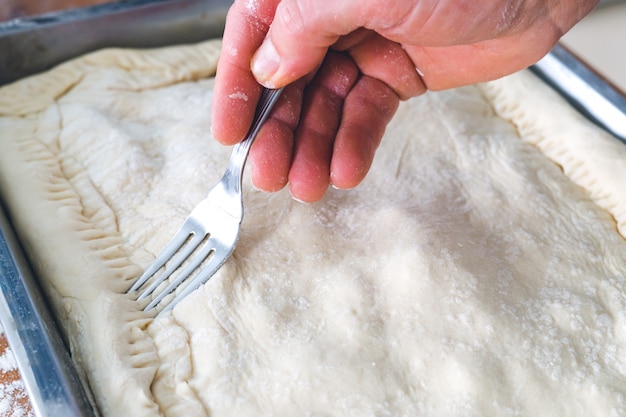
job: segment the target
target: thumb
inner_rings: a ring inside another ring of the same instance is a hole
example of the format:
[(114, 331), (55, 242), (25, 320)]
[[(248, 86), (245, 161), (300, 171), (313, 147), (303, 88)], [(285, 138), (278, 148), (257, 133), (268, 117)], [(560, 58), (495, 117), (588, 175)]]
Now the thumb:
[(343, 35), (350, 33), (358, 27), (353, 9), (356, 9), (356, 1), (327, 2), (320, 8), (320, 2), (315, 0), (282, 0), (277, 7), (275, 15), (265, 39), (253, 56), (251, 62), (251, 70), (258, 82), (268, 88), (278, 88), (290, 83), (315, 70), (322, 62), (328, 49), (332, 45)]

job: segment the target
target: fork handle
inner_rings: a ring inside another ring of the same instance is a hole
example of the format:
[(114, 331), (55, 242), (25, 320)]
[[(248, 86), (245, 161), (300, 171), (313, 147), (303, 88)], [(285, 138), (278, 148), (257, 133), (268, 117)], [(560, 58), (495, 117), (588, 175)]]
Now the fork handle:
[(242, 180), (242, 175), (250, 149), (261, 127), (266, 120), (285, 87), (277, 89), (263, 89), (251, 127), (245, 138), (234, 147), (227, 165), (222, 181), (227, 182), (238, 190), (241, 190)]

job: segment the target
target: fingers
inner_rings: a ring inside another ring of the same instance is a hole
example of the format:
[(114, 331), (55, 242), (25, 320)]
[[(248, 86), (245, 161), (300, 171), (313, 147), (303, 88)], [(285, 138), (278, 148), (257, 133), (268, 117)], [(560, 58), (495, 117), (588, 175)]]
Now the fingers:
[[(583, 12), (568, 11), (557, 2), (518, 2), (511, 9), (506, 1), (469, 3), (452, 1), (436, 2), (413, 1), (389, 3), (385, 0), (346, 0), (321, 4), (316, 0), (236, 0), (227, 18), (222, 54), (218, 67), (213, 106), (213, 135), (224, 144), (233, 144), (244, 137), (250, 125), (260, 93), (259, 82), (272, 89), (290, 84), (275, 111), (262, 130), (251, 154), (252, 176), (256, 187), (270, 191), (278, 190), (289, 183), (292, 196), (303, 201), (315, 201), (322, 197), (330, 183), (339, 188), (352, 188), (365, 177), (385, 128), (398, 106), (398, 101), (422, 94), (426, 89), (439, 90), (495, 79), (526, 67), (542, 57)], [(598, 0), (578, 0), (586, 11)], [(328, 52), (330, 47), (344, 53)]]
[(330, 52), (318, 73), (306, 90), (300, 120), (295, 138), (293, 159), (288, 178), (290, 192), (295, 199), (306, 202), (317, 201), (323, 197), (330, 183), (330, 164), (335, 136), (340, 124), (344, 99), (350, 92), (359, 77), (359, 70), (348, 57), (342, 54)]
[(242, 140), (245, 136), (252, 122), (257, 102), (260, 96), (260, 87), (253, 77), (244, 71), (235, 69), (223, 72), (222, 80), (214, 86), (211, 114), (211, 132), (214, 138), (224, 145), (232, 145)]
[(263, 127), (251, 151), (250, 160), (253, 184), (264, 191), (277, 191), (288, 183), (291, 195), (297, 200), (304, 202), (312, 202), (322, 199), (331, 183), (338, 188), (352, 188), (362, 181), (368, 171), (387, 124), (397, 109), (399, 98), (384, 82), (361, 74), (353, 60), (346, 54), (329, 52), (323, 65), (311, 81), (302, 79), (287, 87), (271, 116)]
[(283, 188), (287, 183), (292, 160), (294, 139), (294, 133), (298, 124), (302, 104), (305, 85), (305, 80), (301, 80), (286, 87), (271, 114), (260, 131), (250, 151), (249, 162), (252, 180), (253, 184), (259, 189), (270, 192), (277, 191)]
[(423, 94), (426, 89), (419, 75), (415, 65), (402, 46), (382, 37), (375, 32), (370, 31), (369, 36), (362, 38), (348, 49), (350, 55), (360, 69), (363, 74), (380, 80), (386, 84), (403, 100)]
[(282, 0), (277, 7), (273, 22), (265, 39), (251, 61), (252, 70), (258, 82), (269, 88), (277, 88), (292, 82), (317, 68), (323, 60), (329, 47), (337, 41), (340, 36), (348, 34), (359, 27), (355, 17), (359, 15), (358, 5), (357, 1), (327, 2), (322, 5), (319, 1), (303, 0)]
[(352, 188), (358, 185), (365, 177), (370, 168), (376, 151), (387, 125), (397, 110), (399, 103), (399, 99), (389, 86), (377, 79), (365, 76), (361, 77), (347, 97), (343, 106), (343, 116), (340, 128), (335, 139), (332, 159), (330, 169), (330, 181), (336, 187), (342, 189)]
[(222, 51), (218, 65), (212, 103), (212, 135), (223, 144), (230, 145), (241, 141), (247, 132), (251, 123), (260, 94), (261, 89), (250, 70), (250, 60), (254, 52), (261, 44), (269, 27), (279, 0), (264, 0), (255, 7), (251, 7), (252, 2), (245, 0), (237, 0), (229, 10), (227, 17), (222, 46)]

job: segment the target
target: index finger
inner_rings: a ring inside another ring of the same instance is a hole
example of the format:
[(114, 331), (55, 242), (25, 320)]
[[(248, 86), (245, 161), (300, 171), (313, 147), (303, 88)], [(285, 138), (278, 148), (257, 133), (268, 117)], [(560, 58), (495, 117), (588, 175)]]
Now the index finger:
[(236, 0), (228, 11), (222, 44), (222, 51), (218, 65), (213, 94), (212, 115), (212, 135), (221, 143), (230, 145), (241, 141), (246, 134), (250, 126), (260, 94), (261, 88), (250, 71), (250, 61), (253, 54), (263, 41), (272, 21), (276, 7), (280, 0)]

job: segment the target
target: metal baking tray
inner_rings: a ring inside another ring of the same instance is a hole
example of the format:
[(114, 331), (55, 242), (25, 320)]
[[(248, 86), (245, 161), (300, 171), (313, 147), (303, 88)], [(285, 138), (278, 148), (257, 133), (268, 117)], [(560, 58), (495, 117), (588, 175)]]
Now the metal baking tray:
[(623, 93), (561, 45), (556, 45), (546, 57), (530, 68), (533, 72), (558, 92), (586, 117), (611, 133), (626, 144), (626, 98)]
[(144, 48), (194, 42), (222, 35), (226, 12), (233, 0), (126, 0), (87, 8), (82, 8), (23, 19), (16, 19), (0, 25), (0, 85), (49, 68), (64, 61), (90, 51), (106, 47), (127, 47)]
[[(19, 19), (0, 24), (0, 85), (47, 69), (63, 61), (93, 50), (111, 46), (140, 48), (194, 42), (222, 35), (226, 12), (233, 1), (227, 0), (131, 0), (23, 19)], [(82, 385), (55, 321), (4, 209), (0, 200), (0, 318), (37, 416), (54, 416), (71, 417), (99, 415), (87, 387)], [(626, 98), (606, 81), (563, 47), (559, 46), (530, 69), (559, 92), (588, 118), (613, 134), (626, 144)]]

